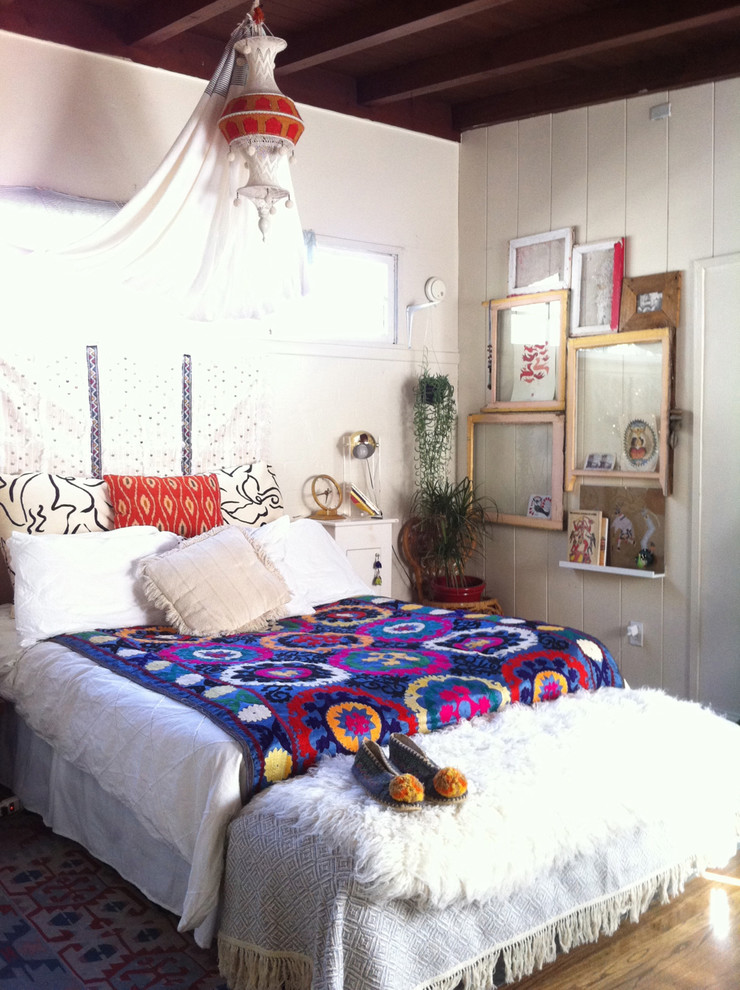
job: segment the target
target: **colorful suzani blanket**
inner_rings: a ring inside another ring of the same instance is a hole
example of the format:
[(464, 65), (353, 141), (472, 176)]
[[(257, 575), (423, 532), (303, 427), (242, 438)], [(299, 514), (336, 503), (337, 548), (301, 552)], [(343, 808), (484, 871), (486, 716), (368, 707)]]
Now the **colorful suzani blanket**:
[(386, 744), (392, 732), (428, 732), (499, 709), (513, 701), (532, 704), (574, 692), (624, 684), (609, 651), (597, 640), (577, 630), (511, 618), (429, 608), (392, 599), (367, 597), (346, 600), (319, 607), (313, 615), (278, 621), (268, 631), (211, 639), (180, 636), (170, 627), (139, 627), (57, 636), (55, 640), (135, 682), (184, 703), (207, 715), (242, 744), (252, 774), (251, 789), (254, 793), (276, 781), (303, 773), (326, 754), (355, 753), (365, 737)]

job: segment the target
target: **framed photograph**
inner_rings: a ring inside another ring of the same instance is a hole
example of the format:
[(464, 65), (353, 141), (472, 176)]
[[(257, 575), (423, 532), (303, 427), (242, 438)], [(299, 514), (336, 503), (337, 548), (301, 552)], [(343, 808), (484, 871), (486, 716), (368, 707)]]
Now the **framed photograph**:
[(667, 326), (674, 329), (678, 326), (680, 313), (681, 271), (623, 279), (622, 287), (619, 327), (619, 331), (647, 330)]
[(616, 455), (612, 453), (590, 453), (586, 458), (584, 469), (591, 471), (610, 471), (614, 470), (616, 463)]
[(496, 504), (496, 512), (491, 514), (490, 521), (498, 524), (556, 530), (563, 530), (563, 464), (564, 416), (556, 413), (482, 413), (468, 416), (467, 425), (468, 474), (476, 488), (492, 498)]
[(565, 409), (565, 377), (568, 301), (568, 290), (557, 290), (523, 296), (514, 296), (486, 302), (489, 311), (486, 374), (486, 405), (482, 411), (552, 411)]
[(625, 257), (625, 238), (575, 246), (573, 250), (570, 332), (571, 336), (618, 331), (620, 322), (620, 309)]
[(528, 294), (545, 291), (570, 288), (573, 239), (573, 228), (563, 228), (555, 231), (513, 239), (509, 241), (509, 269), (508, 294)]

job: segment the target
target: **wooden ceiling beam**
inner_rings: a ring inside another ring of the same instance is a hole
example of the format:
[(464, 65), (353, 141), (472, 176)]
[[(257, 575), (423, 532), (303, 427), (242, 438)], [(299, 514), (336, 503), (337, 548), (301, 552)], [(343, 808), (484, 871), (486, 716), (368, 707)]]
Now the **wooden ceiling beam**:
[(381, 1), (294, 36), (286, 35), (287, 49), (281, 60), (281, 73), (286, 75), (319, 65), (343, 56), (360, 52), (428, 30), (440, 29), (456, 21), (503, 6), (512, 0), (404, 0), (381, 0)]
[(174, 45), (153, 48), (127, 44), (122, 38), (121, 28), (114, 11), (94, 7), (78, 0), (33, 0), (33, 3), (0, 3), (0, 28), (10, 32), (91, 52), (125, 59), (144, 65), (205, 79), (210, 78), (223, 52), (223, 43), (217, 40), (195, 35), (184, 36)]
[(654, 2), (630, 3), (596, 10), (546, 25), (535, 31), (523, 31), (489, 44), (446, 53), (444, 58), (436, 56), (385, 72), (370, 75), (358, 80), (358, 102), (365, 105), (377, 105), (421, 95), (429, 95), (462, 86), (586, 56), (642, 44), (734, 19), (740, 19), (740, 4), (731, 0), (703, 0), (699, 10), (695, 0), (654, 0)]
[[(239, 5), (233, 0), (211, 0), (207, 3), (202, 0), (150, 0), (145, 4), (141, 4), (127, 16), (123, 26), (124, 40), (131, 45), (153, 45), (160, 44), (197, 27), (217, 16), (235, 10)], [(235, 17), (234, 28), (242, 20), (248, 8), (246, 0)]]
[(462, 131), (549, 113), (553, 113), (605, 102), (711, 82), (740, 75), (740, 34), (731, 34), (720, 43), (695, 48), (681, 67), (658, 60), (627, 64), (608, 72), (600, 71), (584, 72), (561, 82), (515, 90), (455, 105), (452, 109), (452, 122), (457, 130)]

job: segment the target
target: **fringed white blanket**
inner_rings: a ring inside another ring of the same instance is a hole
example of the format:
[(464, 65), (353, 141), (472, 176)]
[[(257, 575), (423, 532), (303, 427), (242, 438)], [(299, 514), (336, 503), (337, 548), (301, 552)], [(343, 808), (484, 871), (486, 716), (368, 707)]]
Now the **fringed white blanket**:
[(287, 990), (408, 990), (492, 987), (498, 965), (507, 980), (520, 978), (569, 947), (614, 931), (625, 914), (636, 920), (654, 898), (675, 896), (696, 869), (725, 863), (735, 852), (740, 822), (740, 782), (724, 768), (740, 762), (740, 729), (710, 712), (657, 691), (606, 689), (529, 707), (518, 705), (419, 739), (436, 763), (461, 767), (471, 783), (468, 801), (456, 807), (429, 806), (414, 814), (401, 814), (375, 803), (352, 777), (350, 757), (323, 761), (312, 774), (271, 788), (254, 799), (232, 826), (227, 859), (226, 900), (219, 944), (224, 972), (233, 990), (271, 990), (283, 979)]

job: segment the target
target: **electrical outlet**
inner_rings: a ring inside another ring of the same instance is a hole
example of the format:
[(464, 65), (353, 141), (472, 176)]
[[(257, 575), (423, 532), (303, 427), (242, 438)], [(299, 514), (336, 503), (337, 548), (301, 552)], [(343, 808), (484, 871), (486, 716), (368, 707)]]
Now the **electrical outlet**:
[(643, 647), (643, 623), (632, 620), (627, 624), (626, 633), (627, 638), (630, 645), (638, 647)]

